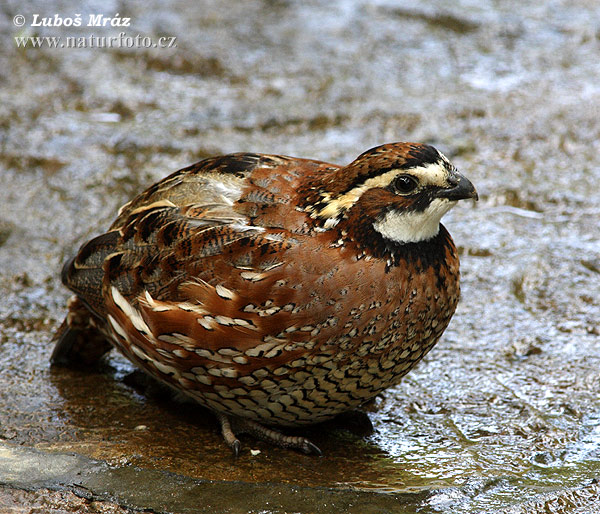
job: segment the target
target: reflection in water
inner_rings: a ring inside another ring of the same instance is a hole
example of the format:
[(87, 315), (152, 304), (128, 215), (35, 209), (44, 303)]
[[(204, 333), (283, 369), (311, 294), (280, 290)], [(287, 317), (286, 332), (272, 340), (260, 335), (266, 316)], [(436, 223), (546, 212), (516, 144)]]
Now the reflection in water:
[[(402, 474), (395, 472), (397, 483), (390, 475), (390, 469), (379, 465), (386, 454), (367, 440), (350, 432), (365, 433), (365, 421), (356, 416), (312, 427), (303, 427), (301, 432), (318, 441), (327, 453), (327, 459), (318, 459), (271, 447), (242, 436), (243, 448), (242, 457), (232, 464), (230, 452), (222, 448), (218, 427), (213, 414), (195, 403), (179, 397), (139, 371), (135, 370), (125, 359), (115, 355), (111, 357), (109, 363), (95, 370), (50, 369), (49, 378), (62, 400), (54, 409), (61, 443), (51, 442), (54, 447), (65, 449), (71, 448), (96, 458), (113, 458), (114, 452), (129, 456), (127, 463), (145, 467), (157, 467), (193, 477), (217, 480), (246, 480), (249, 473), (256, 481), (292, 481), (300, 485), (317, 485), (328, 486), (333, 483), (367, 489), (403, 490)], [(262, 450), (258, 456), (252, 456), (250, 450), (256, 448)], [(85, 448), (79, 445), (83, 439)]]

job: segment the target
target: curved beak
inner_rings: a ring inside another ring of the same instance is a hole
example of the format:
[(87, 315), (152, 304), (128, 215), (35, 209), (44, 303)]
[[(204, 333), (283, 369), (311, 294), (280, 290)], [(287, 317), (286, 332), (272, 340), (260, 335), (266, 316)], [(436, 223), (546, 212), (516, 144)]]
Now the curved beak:
[(438, 191), (436, 196), (454, 201), (457, 201), (463, 199), (471, 199), (478, 200), (478, 195), (476, 190), (472, 183), (465, 177), (457, 171), (453, 171), (449, 176), (447, 180), (449, 187), (441, 189)]

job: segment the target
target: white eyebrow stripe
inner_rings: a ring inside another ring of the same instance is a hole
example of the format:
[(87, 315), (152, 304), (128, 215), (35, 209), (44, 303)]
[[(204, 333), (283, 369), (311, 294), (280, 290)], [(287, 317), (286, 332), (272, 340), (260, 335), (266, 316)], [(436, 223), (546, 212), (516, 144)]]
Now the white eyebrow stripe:
[(431, 185), (442, 186), (447, 184), (448, 170), (445, 166), (448, 162), (446, 158), (441, 156), (440, 160), (433, 163), (429, 163), (410, 168), (396, 168), (376, 176), (369, 178), (359, 185), (347, 192), (333, 199), (329, 196), (325, 196), (326, 205), (320, 210), (313, 214), (313, 217), (330, 218), (334, 218), (344, 211), (352, 207), (365, 191), (374, 188), (383, 188), (388, 186), (398, 175), (409, 174), (418, 178), (422, 186), (426, 187)]
[(386, 187), (400, 173), (405, 170), (393, 169), (389, 171), (377, 176), (369, 178), (359, 185), (347, 192), (332, 200), (328, 201), (327, 205), (316, 214), (316, 216), (329, 218), (334, 217), (341, 212), (350, 208), (360, 197), (363, 193), (369, 189), (377, 187)]

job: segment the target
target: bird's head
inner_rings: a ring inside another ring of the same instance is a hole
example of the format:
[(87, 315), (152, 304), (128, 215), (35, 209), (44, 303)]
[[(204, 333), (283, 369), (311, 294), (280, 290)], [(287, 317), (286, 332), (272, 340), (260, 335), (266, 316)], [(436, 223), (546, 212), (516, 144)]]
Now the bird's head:
[(325, 229), (352, 223), (361, 225), (363, 231), (374, 230), (386, 239), (399, 243), (411, 243), (430, 239), (438, 234), (441, 217), (461, 199), (477, 199), (478, 195), (472, 183), (457, 171), (444, 155), (431, 146), (417, 143), (393, 143), (377, 147), (365, 152), (350, 164), (335, 171), (313, 190), (317, 195), (308, 209), (312, 218), (319, 221)]

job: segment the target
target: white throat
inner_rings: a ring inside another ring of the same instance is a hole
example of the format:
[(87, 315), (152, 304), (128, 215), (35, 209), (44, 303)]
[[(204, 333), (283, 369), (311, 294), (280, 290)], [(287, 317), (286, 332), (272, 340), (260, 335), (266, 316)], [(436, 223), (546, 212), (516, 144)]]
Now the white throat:
[(380, 233), (383, 237), (399, 243), (410, 243), (424, 241), (433, 238), (438, 234), (441, 219), (457, 202), (439, 198), (433, 200), (425, 210), (420, 212), (403, 212), (395, 210), (388, 212), (383, 219), (373, 224), (376, 231)]

